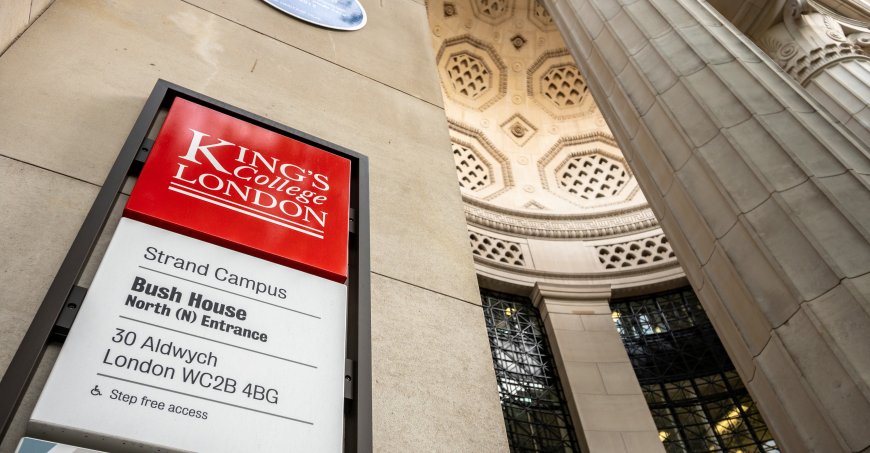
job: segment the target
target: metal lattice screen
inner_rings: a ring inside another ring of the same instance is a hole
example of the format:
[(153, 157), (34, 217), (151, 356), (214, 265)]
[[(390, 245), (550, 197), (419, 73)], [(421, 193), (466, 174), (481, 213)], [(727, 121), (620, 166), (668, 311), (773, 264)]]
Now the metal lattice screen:
[(544, 329), (538, 312), (528, 299), (487, 291), (483, 291), (482, 298), (484, 312), (511, 452), (580, 452)]
[(671, 292), (641, 298), (612, 301), (611, 306), (613, 318), (637, 375), (666, 451), (670, 453), (720, 452), (746, 453), (779, 451), (767, 427), (711, 325), (696, 296), (689, 287)]

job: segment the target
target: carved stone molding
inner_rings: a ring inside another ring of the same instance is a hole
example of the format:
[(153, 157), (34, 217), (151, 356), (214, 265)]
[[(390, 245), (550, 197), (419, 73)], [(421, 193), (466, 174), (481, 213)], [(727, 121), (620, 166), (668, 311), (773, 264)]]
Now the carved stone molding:
[(537, 132), (538, 128), (532, 124), (532, 122), (519, 113), (515, 113), (506, 120), (500, 124), (501, 128), (510, 139), (519, 146), (525, 145)]
[(445, 2), (443, 6), (443, 13), (444, 17), (451, 17), (456, 15), (457, 13), (456, 7), (454, 3), (450, 2)]
[(806, 86), (814, 76), (827, 67), (851, 59), (868, 59), (862, 49), (847, 38), (841, 25), (830, 16), (815, 12), (806, 0), (790, 0), (783, 12), (783, 21), (775, 25), (759, 37), (758, 42), (761, 48), (791, 76), (800, 84)]
[(650, 209), (646, 206), (614, 210), (591, 215), (559, 215), (544, 211), (540, 212), (518, 211), (511, 210), (486, 203), (468, 196), (464, 196), (466, 221), (471, 224), (515, 235), (546, 238), (600, 238), (621, 235), (650, 229), (658, 226), (658, 222)]
[(615, 148), (619, 148), (613, 136), (602, 131), (595, 131), (590, 133), (580, 135), (565, 137), (561, 137), (557, 142), (539, 161), (541, 164), (545, 164), (554, 159), (562, 147), (569, 145), (576, 145), (594, 143), (600, 143)]
[(870, 50), (870, 33), (866, 32), (859, 32), (857, 33), (853, 33), (848, 36), (849, 41), (863, 50), (866, 55)]

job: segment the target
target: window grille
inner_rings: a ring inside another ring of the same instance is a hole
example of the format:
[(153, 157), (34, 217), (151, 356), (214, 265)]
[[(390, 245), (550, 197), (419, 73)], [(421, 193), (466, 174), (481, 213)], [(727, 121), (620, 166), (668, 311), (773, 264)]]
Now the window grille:
[(611, 307), (614, 323), (621, 336), (651, 411), (661, 439), (668, 453), (720, 452), (779, 452), (774, 440), (716, 334), (693, 291), (689, 287), (672, 292), (639, 298), (612, 301)]
[(510, 448), (512, 452), (580, 452), (542, 323), (537, 310), (528, 299), (487, 291), (483, 291), (482, 300), (491, 349)]

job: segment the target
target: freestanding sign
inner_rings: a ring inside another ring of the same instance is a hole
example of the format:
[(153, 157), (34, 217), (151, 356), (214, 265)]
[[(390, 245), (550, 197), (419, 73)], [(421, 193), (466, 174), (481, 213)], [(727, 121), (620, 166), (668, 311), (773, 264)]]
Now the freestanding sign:
[(141, 450), (230, 452), (247, 451), (341, 451), (342, 441), (347, 293), (349, 160), (182, 99), (175, 99), (76, 320), (31, 418), (31, 433), (71, 443), (87, 439), (110, 451)]

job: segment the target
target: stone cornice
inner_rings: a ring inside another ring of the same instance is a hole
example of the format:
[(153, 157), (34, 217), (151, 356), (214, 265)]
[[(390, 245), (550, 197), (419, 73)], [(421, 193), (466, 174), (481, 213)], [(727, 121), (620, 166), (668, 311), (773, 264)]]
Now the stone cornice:
[(658, 222), (648, 206), (633, 207), (586, 214), (556, 214), (518, 211), (496, 206), (468, 196), (462, 196), (465, 203), (465, 213), (467, 222), (472, 225), (520, 236), (547, 238), (595, 238), (622, 235), (658, 227)]

